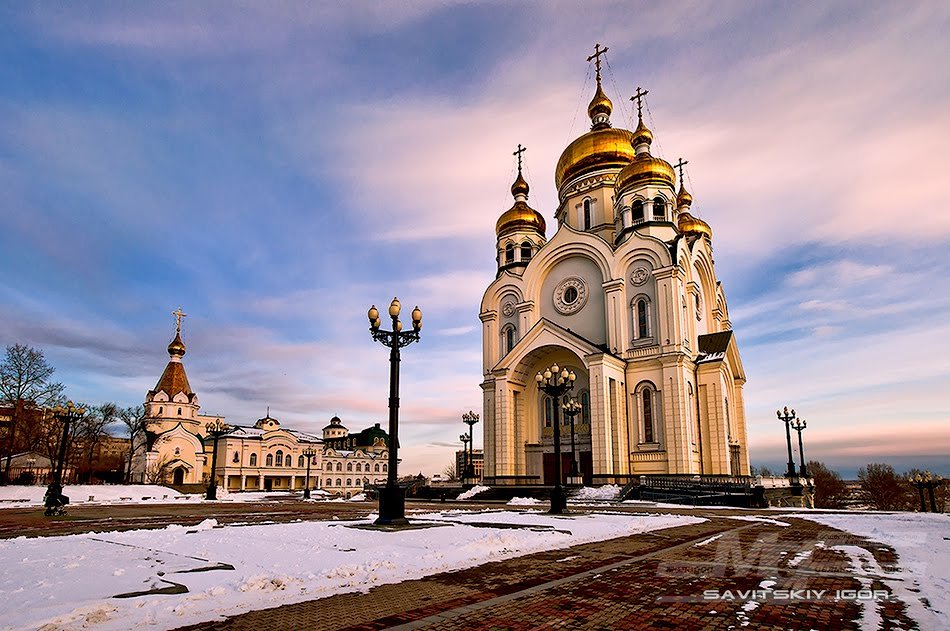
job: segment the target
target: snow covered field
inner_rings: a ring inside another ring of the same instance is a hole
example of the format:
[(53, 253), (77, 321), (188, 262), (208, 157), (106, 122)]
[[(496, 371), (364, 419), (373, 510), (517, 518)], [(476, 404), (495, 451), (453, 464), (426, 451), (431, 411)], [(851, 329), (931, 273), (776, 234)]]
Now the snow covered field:
[[(64, 494), (70, 498), (70, 505), (81, 504), (104, 504), (171, 503), (175, 504), (205, 502), (204, 494), (183, 494), (168, 487), (155, 485), (69, 485), (64, 488)], [(0, 509), (43, 505), (46, 486), (12, 486), (0, 486)], [(228, 502), (246, 502), (269, 501), (294, 497), (300, 499), (302, 492), (292, 495), (287, 492), (239, 492), (229, 493), (219, 488), (217, 501)], [(315, 489), (311, 492), (314, 500), (329, 496), (326, 491)]]
[[(413, 523), (430, 522), (435, 527), (394, 532), (359, 529), (351, 526), (371, 523), (372, 518), (358, 522), (337, 521), (219, 527), (213, 519), (193, 527), (173, 525), (161, 530), (144, 530), (36, 538), (19, 538), (0, 541), (0, 599), (4, 604), (4, 627), (14, 629), (82, 629), (125, 630), (147, 625), (153, 629), (166, 629), (252, 610), (358, 590), (550, 549), (705, 521), (693, 516), (600, 514), (553, 517), (538, 511), (496, 511), (474, 512), (457, 510), (413, 516)], [(185, 585), (187, 593), (115, 598), (121, 594)], [(525, 528), (490, 526), (518, 524)]]

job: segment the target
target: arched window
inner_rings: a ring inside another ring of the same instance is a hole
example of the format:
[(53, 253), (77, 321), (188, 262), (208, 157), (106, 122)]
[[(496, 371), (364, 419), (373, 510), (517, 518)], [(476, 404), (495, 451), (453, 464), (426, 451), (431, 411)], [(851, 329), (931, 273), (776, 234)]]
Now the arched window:
[(653, 200), (653, 219), (659, 221), (663, 221), (666, 217), (666, 205), (665, 201), (662, 197), (658, 196)]
[(546, 396), (544, 399), (544, 427), (553, 427), (553, 409), (554, 401), (552, 397)]
[(158, 414), (160, 417), (163, 413), (163, 406), (160, 406), (158, 409)]
[(336, 481), (336, 485), (338, 486), (342, 486), (342, 482), (340, 478), (337, 478)]
[(644, 442), (650, 443), (654, 442), (654, 423), (653, 400), (653, 392), (650, 388), (645, 388), (641, 391), (643, 415), (644, 435)]
[(388, 466), (385, 462), (382, 466), (382, 470), (383, 472), (387, 472)]
[(352, 462), (348, 462), (346, 468), (347, 471), (350, 472), (353, 470), (353, 464)]
[(582, 424), (590, 424), (591, 420), (590, 399), (590, 395), (588, 391), (585, 390), (580, 393), (581, 413), (580, 417)]
[(253, 467), (257, 466), (257, 454), (253, 452), (250, 456), (249, 460), (249, 464), (252, 468)]
[(505, 246), (505, 264), (510, 264), (514, 262), (514, 245), (510, 243)]
[(174, 453), (174, 454), (176, 457), (181, 455), (180, 452), (180, 448), (178, 447), (176, 447)]
[(333, 486), (333, 482), (332, 478), (327, 478), (326, 482), (326, 486), (328, 487), (332, 487)]
[(180, 406), (177, 411), (177, 415), (180, 416), (182, 415), (182, 409)]
[(298, 468), (303, 468), (305, 465), (305, 460), (303, 455), (299, 455), (301, 456), (298, 456)]
[(524, 241), (521, 245), (520, 253), (521, 259), (524, 262), (529, 261), (532, 255), (532, 244), (528, 241)]
[(363, 480), (363, 484), (364, 486), (369, 484), (369, 479), (364, 477)]
[(592, 222), (591, 211), (591, 200), (588, 198), (583, 200), (583, 226), (584, 230), (590, 230)]
[(283, 466), (283, 451), (279, 449), (276, 453), (276, 466)]
[(357, 463), (356, 466), (356, 472), (362, 472), (362, 463)]
[(503, 330), (503, 353), (506, 354), (511, 352), (516, 343), (515, 327), (511, 324), (507, 324)]
[(270, 467), (273, 466), (273, 454), (267, 454), (265, 461), (266, 466)]
[(647, 302), (645, 298), (642, 298), (637, 301), (637, 318), (638, 338), (644, 338), (649, 337), (649, 331), (647, 309)]
[(342, 471), (342, 463), (338, 461), (336, 464), (336, 471)]
[(645, 220), (643, 203), (641, 201), (637, 201), (633, 203), (631, 210), (632, 210), (632, 219), (633, 223), (640, 223)]
[(352, 486), (352, 480), (351, 478), (347, 478), (346, 481), (346, 486)]
[(239, 452), (235, 451), (232, 458), (232, 462), (235, 463), (239, 463), (240, 461), (240, 456)]
[(378, 463), (377, 462), (374, 466), (374, 472), (378, 472), (377, 473), (380, 471), (380, 467)]
[(653, 383), (645, 381), (638, 385), (635, 391), (635, 399), (639, 420), (640, 443), (657, 445), (660, 441), (659, 429), (662, 425), (661, 418), (661, 401), (660, 394)]

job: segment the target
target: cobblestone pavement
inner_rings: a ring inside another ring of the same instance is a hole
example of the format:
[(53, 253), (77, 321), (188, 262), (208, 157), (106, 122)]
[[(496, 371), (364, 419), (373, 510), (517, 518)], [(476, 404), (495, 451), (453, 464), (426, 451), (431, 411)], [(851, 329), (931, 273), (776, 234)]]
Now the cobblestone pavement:
[[(220, 631), (303, 629), (366, 631), (376, 629), (486, 629), (490, 630), (567, 629), (859, 629), (863, 606), (851, 600), (834, 600), (834, 590), (857, 590), (863, 587), (849, 569), (849, 558), (833, 545), (861, 546), (886, 570), (893, 568), (897, 558), (891, 548), (806, 520), (782, 518), (791, 526), (728, 519), (718, 516), (729, 511), (707, 512), (708, 522), (535, 554), (373, 589), (366, 593), (351, 593), (239, 615), (226, 620), (187, 627)], [(754, 601), (736, 591), (764, 589), (826, 590), (822, 600)], [(900, 602), (872, 603), (885, 628), (916, 629)], [(704, 590), (730, 591), (735, 600), (703, 600)], [(873, 589), (890, 590), (883, 582), (873, 581)]]

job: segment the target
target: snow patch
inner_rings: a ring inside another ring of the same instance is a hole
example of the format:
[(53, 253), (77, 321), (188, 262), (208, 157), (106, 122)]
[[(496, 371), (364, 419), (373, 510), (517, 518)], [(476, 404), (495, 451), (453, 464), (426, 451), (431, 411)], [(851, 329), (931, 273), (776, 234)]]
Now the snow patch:
[(476, 495), (483, 492), (490, 490), (490, 487), (477, 485), (470, 489), (460, 494), (457, 498), (459, 500), (467, 500), (472, 498)]

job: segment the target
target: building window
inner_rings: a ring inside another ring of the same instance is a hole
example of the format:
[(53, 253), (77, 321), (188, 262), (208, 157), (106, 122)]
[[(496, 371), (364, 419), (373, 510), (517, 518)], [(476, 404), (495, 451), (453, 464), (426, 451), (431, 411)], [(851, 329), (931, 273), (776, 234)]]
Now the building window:
[(249, 461), (250, 466), (253, 467), (257, 466), (257, 454), (253, 452), (250, 456)]
[(632, 304), (632, 337), (634, 341), (653, 337), (652, 330), (652, 316), (649, 297), (642, 295), (634, 297)]
[(652, 390), (646, 388), (641, 392), (643, 411), (644, 435), (644, 442), (650, 443), (654, 442), (654, 426), (653, 403)]
[(180, 448), (178, 447), (176, 447), (174, 453), (174, 454), (176, 457), (180, 456)]
[(521, 248), (520, 255), (523, 262), (529, 261), (531, 257), (532, 253), (532, 244), (528, 241), (526, 241), (521, 244)]
[(304, 458), (305, 457), (301, 455), (299, 456), (298, 457), (298, 468), (303, 468), (305, 465)]
[(163, 406), (159, 406), (158, 410), (158, 414), (160, 417), (163, 413)]
[(346, 486), (348, 487), (352, 486), (352, 480), (351, 478), (347, 478), (346, 481)]
[(338, 486), (342, 486), (342, 482), (340, 478), (337, 478), (336, 481), (336, 485)]
[(590, 395), (588, 391), (585, 390), (580, 393), (581, 413), (581, 424), (590, 424), (591, 420), (590, 399)]
[(332, 487), (333, 486), (333, 482), (332, 478), (327, 478), (326, 482), (326, 486), (328, 487)]
[(554, 402), (553, 398), (547, 395), (544, 399), (544, 427), (553, 427), (553, 417), (554, 409), (553, 411)]
[(347, 471), (350, 472), (353, 470), (353, 464), (352, 462), (348, 462), (346, 468)]
[(235, 451), (233, 455), (232, 462), (235, 463), (239, 463), (240, 461), (240, 456), (239, 452)]
[(635, 393), (640, 422), (640, 443), (659, 443), (658, 429), (660, 425), (660, 402), (659, 393), (651, 382), (643, 382), (637, 388)]
[(283, 466), (283, 451), (279, 449), (276, 453), (276, 466)]
[(177, 411), (177, 415), (180, 416), (182, 415), (182, 409), (180, 406)]
[(265, 461), (266, 466), (269, 467), (273, 466), (273, 454), (267, 454)]
[(377, 462), (374, 466), (374, 472), (377, 472), (377, 474), (380, 470), (379, 464)]
[(514, 262), (514, 245), (510, 243), (506, 245), (505, 252), (505, 264), (510, 264)]
[(336, 464), (336, 471), (342, 471), (342, 463), (338, 461)]
[(387, 472), (388, 466), (385, 462), (382, 466), (382, 470), (383, 472)]
[(591, 211), (591, 200), (588, 198), (583, 200), (583, 226), (584, 230), (590, 230), (592, 222)]
[(659, 221), (665, 220), (666, 215), (666, 207), (665, 200), (661, 197), (657, 196), (653, 201), (653, 219)]
[(641, 223), (645, 220), (643, 203), (641, 201), (637, 201), (633, 203), (631, 210), (632, 210), (632, 219), (633, 223)]
[(357, 463), (356, 466), (356, 472), (362, 472), (362, 463)]
[(516, 334), (514, 325), (508, 323), (503, 330), (503, 354), (507, 354), (512, 351), (516, 343)]

